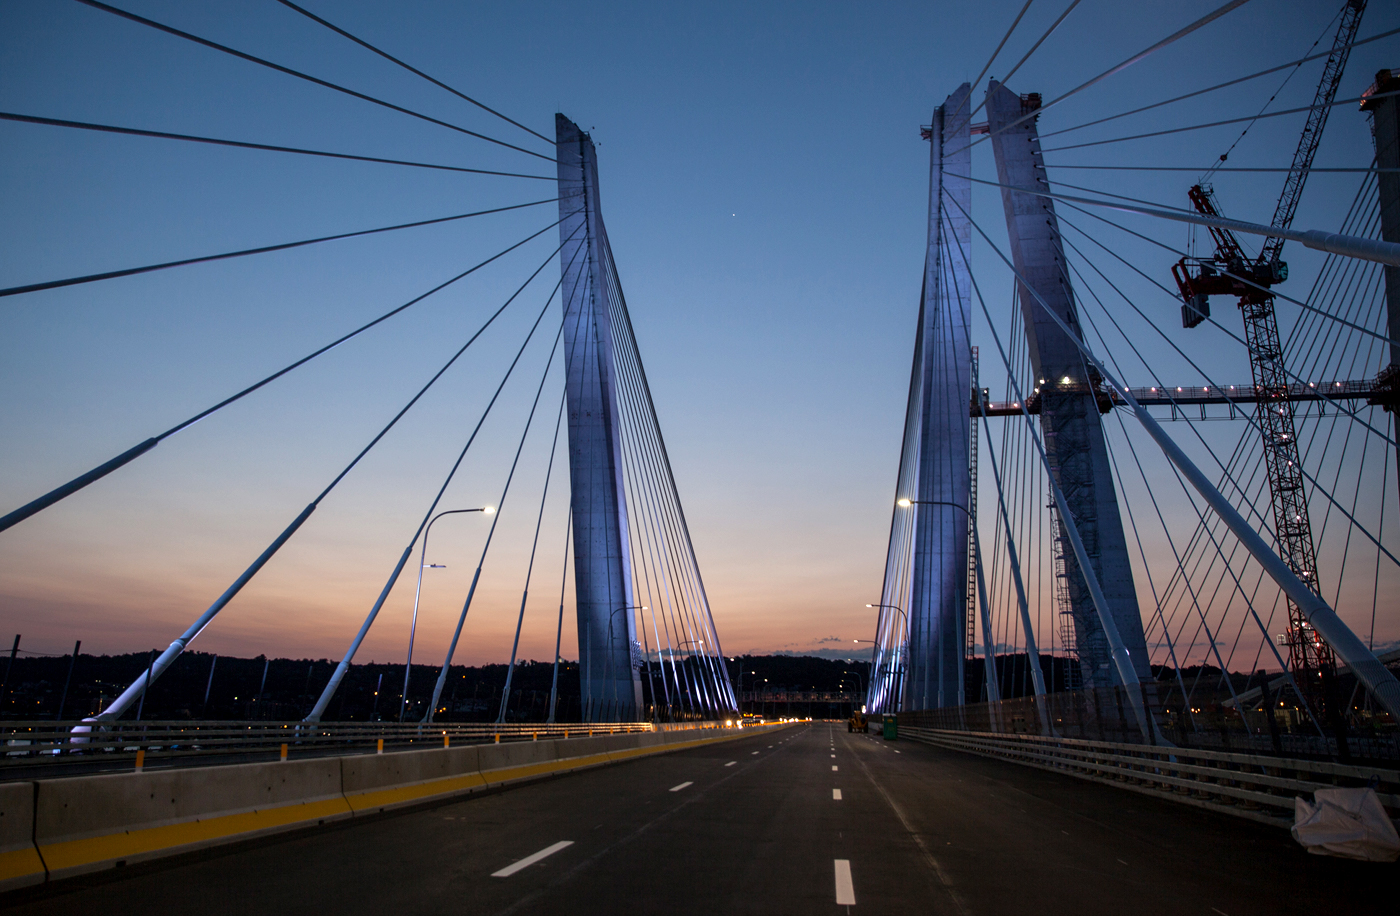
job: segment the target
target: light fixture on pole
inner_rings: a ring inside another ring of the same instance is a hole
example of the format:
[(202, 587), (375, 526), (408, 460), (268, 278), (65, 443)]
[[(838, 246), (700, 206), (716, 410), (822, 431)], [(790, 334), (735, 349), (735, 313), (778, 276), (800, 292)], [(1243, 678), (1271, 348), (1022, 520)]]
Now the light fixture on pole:
[(404, 720), (411, 669), (411, 665), (419, 606), (423, 573), (423, 568), (446, 568), (445, 564), (425, 564), (427, 542), (433, 524), (444, 515), (478, 512), (489, 515), (494, 513), (495, 509), (491, 505), (469, 509), (447, 510), (437, 514), (429, 522), (425, 529), (421, 549), (413, 611), (411, 621), (404, 680), (398, 719), (401, 723)]
[[(905, 636), (907, 641), (908, 617), (904, 610), (898, 606), (887, 604), (867, 604), (867, 608), (886, 608), (896, 610), (903, 619)], [(902, 662), (903, 652), (897, 657), (894, 671), (896, 691), (901, 686), (902, 670)], [(875, 647), (872, 646), (871, 668), (872, 690), (875, 679)], [(903, 506), (918, 501), (903, 499), (898, 502)]]
[[(607, 640), (608, 653), (607, 664), (605, 668), (605, 675), (612, 683), (614, 705), (616, 706), (618, 701), (616, 680), (612, 676), (614, 618), (619, 613), (630, 610), (649, 610), (649, 606), (625, 606), (612, 610), (609, 615), (608, 642)], [(655, 694), (653, 689), (653, 704)]]
[[(957, 503), (947, 501), (935, 500), (913, 500), (906, 498), (901, 498), (897, 500), (897, 506), (903, 508), (907, 508), (913, 505), (941, 505), (959, 509), (965, 513), (968, 513), (967, 508)], [(867, 605), (873, 607), (879, 605)]]

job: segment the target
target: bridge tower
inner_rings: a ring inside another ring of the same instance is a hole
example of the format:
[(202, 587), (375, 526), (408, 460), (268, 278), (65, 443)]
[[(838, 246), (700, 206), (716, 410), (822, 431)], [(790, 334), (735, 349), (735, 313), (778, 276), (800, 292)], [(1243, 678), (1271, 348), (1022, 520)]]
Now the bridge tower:
[(963, 84), (938, 107), (924, 136), (931, 143), (930, 186), (926, 255), (901, 457), (867, 706), (874, 713), (961, 705), (964, 700), (964, 648), (969, 597), (969, 542), (972, 356), (968, 332), (970, 284), (967, 256), (971, 244), (970, 203), (970, 84)]
[(620, 435), (619, 383), (612, 323), (615, 312), (599, 204), (596, 153), (590, 136), (562, 114), (556, 114), (556, 124), (564, 334), (574, 562), (583, 714), (585, 721), (631, 721), (643, 714), (641, 684), (633, 654), (635, 621), (632, 607), (633, 586)]
[[(1000, 184), (1013, 263), (1024, 283), (1018, 281), (1019, 300), (1040, 402), (1040, 421), (1051, 471), (1073, 517), (1119, 633), (1141, 681), (1151, 681), (1151, 669), (1101, 419), (1107, 400), (1099, 396), (1102, 380), (1088, 368), (1078, 348), (1043, 311), (1027, 284), (1082, 338), (1053, 203), (1049, 198), (1012, 189), (1021, 188), (1049, 192), (1037, 129), (1038, 95), (1019, 96), (992, 79), (987, 92), (988, 126)], [(1086, 689), (1120, 684), (1106, 636), (1081, 567), (1064, 534), (1058, 549), (1064, 568), (1083, 685)]]
[[(1373, 139), (1375, 147), (1381, 222), (1381, 238), (1388, 242), (1400, 242), (1400, 149), (1400, 108), (1395, 97), (1384, 93), (1400, 91), (1400, 78), (1393, 69), (1383, 69), (1376, 74), (1375, 83), (1364, 93), (1361, 108), (1370, 114)], [(1391, 342), (1389, 363), (1380, 371), (1377, 387), (1385, 391), (1385, 409), (1394, 413), (1400, 405), (1400, 342), (1400, 297), (1400, 266), (1386, 265), (1384, 270), (1387, 311), (1387, 329)], [(1400, 482), (1400, 442), (1396, 444), (1397, 482)]]
[(967, 603), (970, 488), (970, 447), (971, 353), (969, 341), (970, 279), (967, 258), (971, 244), (970, 205), (970, 84), (962, 84), (935, 110), (929, 134), (931, 149), (927, 247), (916, 345), (920, 433), (916, 494), (899, 494), (912, 502), (908, 510), (914, 512), (914, 559), (909, 617), (909, 661), (902, 706), (909, 710), (964, 704), (964, 633)]

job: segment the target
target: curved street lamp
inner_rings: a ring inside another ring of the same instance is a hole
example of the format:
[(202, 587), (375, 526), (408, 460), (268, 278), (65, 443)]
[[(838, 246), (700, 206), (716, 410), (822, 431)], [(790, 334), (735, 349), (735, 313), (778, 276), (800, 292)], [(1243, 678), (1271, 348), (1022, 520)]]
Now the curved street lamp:
[(429, 522), (425, 529), (420, 555), (420, 561), (409, 638), (404, 682), (401, 699), (398, 721), (403, 722), (406, 710), (407, 694), (410, 679), (411, 665), (419, 606), (423, 573), (423, 568), (446, 568), (445, 565), (433, 564), (425, 566), (426, 547), (433, 523), (445, 515), (478, 512), (493, 514), (495, 510), (491, 505), (469, 509), (447, 510), (437, 514)]
[[(908, 628), (908, 617), (905, 611), (898, 606), (887, 604), (867, 604), (867, 608), (888, 608), (897, 611), (903, 619), (906, 635)], [(895, 677), (896, 691), (901, 686), (902, 674), (902, 664), (903, 652), (897, 659), (893, 673)], [(875, 677), (875, 646), (872, 644), (871, 672), (872, 680), (872, 688)], [(917, 502), (909, 500), (900, 500), (900, 505)]]
[(969, 515), (967, 508), (957, 503), (948, 501), (934, 500), (913, 500), (906, 498), (897, 499), (897, 505), (902, 508), (906, 508), (915, 505), (941, 505), (959, 509)]
[[(605, 677), (612, 681), (613, 699), (614, 706), (618, 703), (617, 686), (616, 681), (612, 676), (612, 669), (614, 620), (616, 615), (624, 611), (640, 609), (644, 611), (650, 608), (646, 606), (625, 606), (610, 611), (609, 617), (608, 640), (608, 657), (605, 669)], [(630, 645), (629, 647), (629, 658), (630, 656)]]

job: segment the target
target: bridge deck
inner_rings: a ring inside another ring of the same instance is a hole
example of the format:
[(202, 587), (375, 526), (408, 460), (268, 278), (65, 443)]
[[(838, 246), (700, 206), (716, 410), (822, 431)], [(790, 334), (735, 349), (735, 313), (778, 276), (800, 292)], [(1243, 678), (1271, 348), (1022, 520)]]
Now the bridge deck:
[[(1398, 867), (1310, 856), (1281, 830), (1054, 774), (921, 745), (848, 734), (843, 724), (815, 724), (536, 783), (493, 795), (121, 870), (12, 896), (4, 901), (12, 914), (187, 912), (194, 902), (202, 913), (681, 913), (837, 913), (837, 860), (846, 860), (857, 911), (900, 913), (1207, 913), (1377, 912), (1391, 900)], [(503, 877), (492, 876), (566, 840), (569, 844)]]
[[(1164, 406), (1178, 408), (1187, 406), (1228, 405), (1244, 405), (1280, 399), (1276, 394), (1262, 391), (1252, 385), (1232, 385), (1221, 387), (1199, 386), (1145, 387), (1128, 389), (1143, 407)], [(1294, 402), (1332, 401), (1341, 402), (1364, 400), (1370, 404), (1388, 404), (1394, 402), (1395, 392), (1388, 382), (1381, 380), (1349, 380), (1314, 383), (1295, 383), (1288, 386), (1285, 399)], [(990, 417), (1021, 415), (1021, 403), (1014, 401), (990, 401), (985, 396), (980, 408), (974, 399), (970, 405), (970, 416), (977, 417), (983, 411)], [(1101, 384), (1094, 388), (1102, 413), (1115, 407), (1127, 407), (1127, 401), (1121, 394)], [(1040, 414), (1039, 388), (1026, 398), (1026, 411), (1031, 414)], [(1060, 390), (1088, 392), (1088, 388), (1082, 385), (1055, 385)]]

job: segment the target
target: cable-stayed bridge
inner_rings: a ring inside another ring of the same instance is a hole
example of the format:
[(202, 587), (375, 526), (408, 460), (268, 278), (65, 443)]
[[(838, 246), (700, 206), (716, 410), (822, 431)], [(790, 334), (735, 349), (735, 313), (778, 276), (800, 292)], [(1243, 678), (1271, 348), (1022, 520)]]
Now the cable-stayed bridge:
[[(558, 226), (559, 244), (521, 285), (223, 592), (145, 671), (94, 718), (112, 722), (138, 707), (148, 689), (294, 535), (362, 459), (557, 257), (561, 271), (495, 391), (499, 396), (559, 297), (562, 307), (553, 338), (541, 334), (549, 353), (497, 505), (443, 512), (479, 512), (492, 517), (487, 537), (422, 721), (432, 723), (520, 457), (537, 416), (549, 417), (537, 411), (557, 357), (566, 383), (558, 404), (519, 618), (522, 622), (555, 458), (566, 413), (568, 473), (583, 712), (586, 721), (625, 721), (679, 715), (712, 718), (736, 709), (692, 545), (601, 216), (596, 156), (591, 138), (563, 115), (557, 116), (558, 220), (534, 236)], [(441, 501), (496, 402), (493, 396), (424, 512), (384, 586), (306, 720), (317, 723), (325, 713), (361, 645), (411, 558), (417, 553), (419, 591), (430, 525), (440, 517)], [(371, 327), (366, 325), (6, 514), (0, 527), (11, 528), (135, 461), (163, 441)], [(110, 278), (106, 274), (6, 290), (10, 294)], [(564, 601), (561, 595), (556, 647), (562, 637)], [(375, 320), (375, 324), (416, 303), (412, 301)]]
[[(1199, 31), (1224, 28), (1243, 0), (1228, 2), (1059, 96), (1014, 74), (1077, 6), (1071, 1), (1005, 77), (983, 80), (1032, 4), (1026, 3), (979, 76), (952, 89), (922, 131), (930, 152), (926, 253), (895, 489), (865, 702), (872, 722), (788, 723), (783, 708), (848, 702), (852, 694), (745, 685), (726, 662), (655, 403), (601, 210), (599, 153), (590, 134), (562, 113), (541, 133), (312, 10), (281, 0), (287, 14), (459, 101), (473, 117), (453, 120), (121, 7), (77, 0), (113, 21), (468, 139), (480, 161), (379, 156), (23, 111), (0, 111), (13, 128), (468, 176), (530, 191), (457, 214), (19, 283), (0, 291), (8, 301), (438, 226), (514, 220), (456, 271), (266, 370), (2, 511), (0, 538), (12, 539), (128, 480), (172, 438), (222, 421), (487, 275), (505, 292), (417, 352), (413, 385), (299, 500), (136, 675), (80, 721), (9, 716), (0, 697), (11, 777), (0, 785), (0, 884), (17, 911), (184, 906), (169, 886), (197, 887), (211, 910), (243, 911), (250, 872), (273, 910), (471, 907), (493, 912), (875, 909), (997, 913), (1025, 907), (1024, 873), (1051, 910), (1123, 912), (1153, 893), (1168, 908), (1238, 912), (1281, 901), (1272, 873), (1295, 870), (1286, 907), (1361, 909), (1386, 892), (1388, 872), (1339, 875), (1286, 838), (1296, 795), (1370, 784), (1383, 818), (1400, 813), (1397, 654), (1374, 639), (1400, 578), (1389, 532), (1400, 473), (1393, 416), (1400, 329), (1400, 79), (1347, 71), (1350, 49), (1396, 33), (1362, 34), (1363, 0), (1347, 1), (1307, 55), (1245, 78), (1281, 80), (1314, 59), (1325, 63), (1291, 166), (1258, 166), (1282, 186), (1272, 221), (1248, 221), (1219, 202), (1241, 156), (1183, 172), (1182, 202), (1137, 199), (1059, 180), (1072, 169), (1137, 168), (1074, 161), (1071, 150), (1155, 136), (1152, 130), (1078, 143), (1048, 138), (1157, 109), (1174, 98), (1079, 125), (1055, 123), (1056, 105)], [(224, 624), (374, 464), (403, 458), (394, 445), (464, 371), (473, 373), (447, 428), (453, 444), (423, 492), (393, 491), (414, 508), (341, 639), (345, 649), (294, 721), (153, 721), (144, 703), (201, 635)], [(1329, 116), (1368, 119), (1376, 161), (1350, 164), (1356, 196), (1339, 227), (1292, 225)], [(512, 628), (504, 689), (490, 722), (463, 721), (452, 680), (478, 619), (508, 589)], [(373, 722), (344, 717), (343, 697), (395, 607), (409, 611), (401, 683), (376, 682)], [(512, 678), (545, 620), (554, 680), (539, 716), (512, 705)], [(434, 620), (445, 541), (470, 524), (479, 527), (447, 624)], [(1284, 251), (1318, 251), (1311, 290), (1290, 289)], [(1185, 331), (1231, 342), (1238, 363), (1202, 359)], [(561, 672), (578, 680), (576, 707), (560, 701)], [(1228, 121), (1241, 137), (1274, 110)], [(742, 721), (755, 703), (775, 714)]]
[[(1388, 172), (1363, 180), (1342, 233), (1298, 232), (1290, 227), (1366, 5), (1350, 2), (1342, 7), (1324, 73), (1272, 223), (1252, 225), (1223, 218), (1203, 182), (1190, 188), (1195, 212), (1162, 210), (1120, 195), (1094, 198), (1061, 194), (1037, 127), (1044, 105), (1041, 93), (1017, 94), (991, 79), (982, 102), (988, 121), (973, 125), (968, 85), (953, 91), (924, 132), (932, 147), (928, 247), (900, 470), (878, 623), (869, 706), (877, 713), (928, 711), (1001, 700), (1006, 686), (996, 670), (999, 643), (1026, 660), (1018, 693), (1041, 697), (1067, 687), (1109, 693), (1130, 707), (1142, 742), (1166, 742), (1165, 722), (1180, 736), (1201, 731), (1197, 706), (1227, 705), (1244, 741), (1280, 747), (1274, 702), (1297, 713), (1322, 752), (1349, 756), (1348, 732), (1367, 734), (1400, 714), (1400, 683), (1374, 653), (1373, 630), (1363, 638), (1333, 609), (1344, 587), (1322, 584), (1318, 556), (1340, 537), (1339, 579), (1354, 537), (1374, 546), (1369, 589), (1346, 597), (1374, 608), (1383, 601), (1382, 570), (1396, 561), (1379, 538), (1390, 493), (1346, 451), (1381, 449), (1381, 475), (1390, 473), (1393, 434), (1397, 251)], [(1185, 252), (1175, 268), (1186, 329), (1208, 322), (1242, 344), (1253, 385), (1223, 384), (1218, 367), (1199, 365), (1163, 332), (1165, 321), (1124, 298), (1148, 329), (1167, 341), (1206, 384), (1166, 385), (1151, 352), (1104, 303), (1120, 290), (1102, 263), (1117, 256), (1104, 231), (1138, 234), (1102, 215), (1105, 208), (1182, 221), (1208, 230), (1215, 253)], [(1309, 300), (1284, 299), (1306, 310), (1285, 346), (1273, 311), (1288, 267), (1279, 255), (1289, 237), (1329, 253)], [(978, 283), (971, 256), (974, 231), (1015, 280), (1010, 340), (1002, 334)], [(1220, 437), (1192, 430), (1203, 458), (1190, 457), (1147, 407), (1168, 407), (1170, 419), (1206, 420), (1206, 405), (1222, 405), (1243, 431), (1226, 455)], [(967, 330), (980, 309), (1008, 381), (1007, 400), (996, 402), (972, 379), (979, 362)], [(1381, 164), (1388, 148), (1391, 76), (1385, 70), (1363, 95)], [(1003, 205), (1007, 245), (994, 242), (970, 207), (973, 182), (996, 189)], [(1127, 418), (1168, 458), (1170, 478), (1145, 473)], [(1237, 297), (1246, 325), (1243, 337), (1210, 314), (1210, 298)], [(973, 482), (991, 479), (989, 551), (972, 520), (979, 504)], [(1168, 582), (1159, 589), (1143, 535), (1169, 546)], [(990, 140), (996, 180), (973, 178), (969, 152)], [(1124, 501), (1122, 462), (1132, 457), (1147, 505)], [(1174, 531), (1160, 507), (1185, 498), (1195, 521)], [(1043, 614), (1053, 614), (1048, 649), (1070, 664), (1042, 665)], [(1244, 659), (1260, 683), (1237, 687), (1228, 673)], [(978, 424), (985, 434), (990, 476), (976, 473)], [(1042, 702), (1033, 721), (1045, 737), (1060, 733)], [(1181, 671), (1192, 663), (1215, 667), (1215, 675), (1186, 682)], [(1259, 255), (1245, 254), (1236, 232), (1267, 239)], [(1368, 370), (1364, 381), (1334, 381), (1331, 367)], [(1379, 503), (1380, 513), (1361, 512), (1363, 490)], [(1128, 372), (1146, 373), (1152, 385), (1128, 385)], [(1007, 417), (999, 443), (988, 420)], [(1062, 671), (1060, 683), (1047, 686), (1046, 667)], [(1316, 534), (1309, 517), (1326, 519)]]

